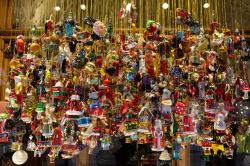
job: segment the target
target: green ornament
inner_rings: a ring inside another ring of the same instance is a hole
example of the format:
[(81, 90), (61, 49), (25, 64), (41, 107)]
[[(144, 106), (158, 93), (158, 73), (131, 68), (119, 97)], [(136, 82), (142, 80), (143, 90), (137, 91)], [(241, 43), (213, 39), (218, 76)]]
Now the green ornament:
[(152, 20), (148, 20), (146, 23), (146, 28), (148, 28), (154, 23), (156, 23), (156, 21)]
[(107, 26), (107, 31), (110, 38), (113, 34), (113, 30), (111, 20), (109, 19)]
[(42, 85), (44, 84), (39, 84), (37, 88), (36, 92), (37, 96), (38, 94), (39, 96), (41, 91), (41, 94), (46, 94), (46, 90), (44, 86)]
[(2, 112), (1, 114), (0, 112), (0, 120), (7, 119), (9, 118), (9, 116), (6, 112)]
[(34, 24), (30, 30), (29, 34), (33, 37), (35, 37), (39, 36), (39, 30), (38, 29)]
[(174, 120), (173, 124), (174, 122), (173, 127), (173, 134), (175, 134), (177, 132), (178, 128), (178, 123), (176, 121), (176, 117), (174, 113), (173, 114), (173, 122)]
[(35, 111), (38, 113), (40, 113), (44, 112), (43, 105), (41, 101), (40, 100)]

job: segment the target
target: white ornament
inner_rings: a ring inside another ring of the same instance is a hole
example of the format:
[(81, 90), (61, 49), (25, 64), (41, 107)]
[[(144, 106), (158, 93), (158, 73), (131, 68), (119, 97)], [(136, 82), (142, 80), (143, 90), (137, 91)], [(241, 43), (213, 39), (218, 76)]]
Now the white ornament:
[(27, 161), (28, 157), (28, 156), (27, 152), (22, 150), (19, 150), (15, 152), (12, 157), (12, 162), (13, 160), (14, 164), (18, 165), (22, 165), (23, 164)]

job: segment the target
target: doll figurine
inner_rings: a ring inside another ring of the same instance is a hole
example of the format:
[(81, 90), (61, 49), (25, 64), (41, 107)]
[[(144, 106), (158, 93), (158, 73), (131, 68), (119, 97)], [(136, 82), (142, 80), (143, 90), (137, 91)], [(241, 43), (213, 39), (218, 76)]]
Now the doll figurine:
[(58, 22), (55, 26), (54, 33), (55, 33), (57, 37), (61, 37), (63, 34), (63, 26), (62, 22)]
[(187, 30), (183, 39), (183, 44), (182, 42), (183, 46), (183, 52), (185, 53), (189, 53), (191, 51), (191, 47), (190, 49), (192, 42), (192, 40), (190, 30)]
[[(224, 153), (228, 159), (232, 159), (233, 158), (234, 150), (233, 151), (234, 147), (234, 146), (236, 142), (235, 138), (231, 131), (231, 129), (227, 128), (225, 132), (225, 135), (220, 138), (221, 143), (222, 143), (227, 146), (225, 146), (225, 151)], [(240, 148), (239, 146), (236, 148)]]
[(152, 132), (153, 138), (153, 147), (151, 148), (153, 152), (154, 151), (162, 151), (164, 150), (163, 145), (163, 134), (161, 120), (157, 119), (155, 121), (155, 125), (152, 131), (153, 133)]
[(198, 83), (199, 98), (200, 99), (205, 99), (206, 97), (205, 84), (206, 84), (204, 78), (204, 76)]
[(94, 109), (95, 107), (99, 107), (100, 106), (100, 102), (98, 96), (98, 92), (96, 91), (92, 91), (94, 92), (91, 92), (87, 95), (89, 95), (89, 98), (91, 102), (89, 106), (90, 109)]
[(46, 35), (48, 32), (52, 32), (54, 28), (54, 23), (51, 17), (52, 17), (51, 14), (49, 20), (46, 21), (45, 26), (45, 31)]
[(110, 150), (111, 144), (112, 142), (111, 137), (109, 133), (109, 129), (104, 129), (106, 130), (101, 139), (101, 146), (103, 150)]
[(234, 33), (233, 41), (234, 49), (240, 49), (241, 38), (240, 33), (238, 29), (236, 29)]
[(179, 81), (181, 73), (181, 68), (179, 66), (177, 61), (175, 61), (173, 66), (172, 67), (170, 72), (173, 78), (173, 79), (176, 84), (179, 84)]
[(232, 40), (231, 36), (226, 36), (225, 43), (224, 41), (227, 51), (228, 57), (233, 57), (233, 38)]
[(185, 24), (189, 15), (189, 13), (183, 9), (181, 8), (177, 8), (176, 11), (176, 17), (177, 15), (176, 20), (176, 24), (181, 25), (181, 24)]
[(192, 132), (190, 133), (194, 132), (194, 127), (193, 120), (192, 116), (189, 115), (185, 115), (183, 118), (183, 131), (186, 132)]
[(144, 58), (145, 60), (147, 71), (147, 72), (150, 77), (154, 77), (155, 75), (154, 67), (153, 60), (153, 56), (151, 51), (147, 51), (145, 54)]
[(64, 23), (66, 32), (66, 38), (69, 39), (72, 37), (74, 28), (76, 24), (75, 20), (74, 20), (71, 12), (70, 12), (67, 19)]
[(59, 147), (62, 143), (62, 133), (60, 127), (56, 127), (54, 130), (54, 132), (52, 140), (52, 145), (59, 145)]

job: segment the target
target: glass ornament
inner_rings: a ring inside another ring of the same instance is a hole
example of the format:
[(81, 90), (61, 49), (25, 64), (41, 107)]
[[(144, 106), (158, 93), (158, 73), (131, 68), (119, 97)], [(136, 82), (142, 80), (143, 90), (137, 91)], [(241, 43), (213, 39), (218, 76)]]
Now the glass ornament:
[(13, 163), (17, 165), (21, 165), (25, 163), (27, 161), (28, 157), (27, 151), (26, 153), (24, 150), (20, 150), (16, 151), (13, 155), (12, 158)]
[(234, 115), (235, 113), (235, 120), (239, 122), (241, 119), (245, 118), (248, 122), (249, 124), (250, 120), (250, 101), (248, 100), (236, 100), (234, 103), (234, 105), (236, 109)]
[(66, 37), (66, 38), (70, 39), (72, 37), (75, 24), (75, 22), (73, 18), (72, 13), (70, 12), (67, 19), (64, 24), (65, 25)]

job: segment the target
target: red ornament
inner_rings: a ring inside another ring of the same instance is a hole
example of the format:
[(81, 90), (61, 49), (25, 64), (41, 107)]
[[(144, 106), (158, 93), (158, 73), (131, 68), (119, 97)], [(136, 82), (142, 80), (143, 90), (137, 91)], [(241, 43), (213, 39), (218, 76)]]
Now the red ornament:
[(60, 127), (56, 127), (54, 131), (52, 143), (52, 145), (61, 145), (62, 143), (62, 133)]
[(118, 76), (119, 74), (119, 64), (120, 64), (118, 60), (114, 60), (113, 63), (113, 64), (115, 71), (115, 76)]
[(185, 113), (185, 107), (186, 107), (184, 103), (180, 102), (177, 102), (174, 107), (173, 110), (174, 113), (178, 115), (184, 115)]
[(97, 56), (96, 59), (95, 64), (97, 67), (101, 67), (102, 65), (102, 60), (103, 62), (102, 57), (103, 56)]
[(21, 35), (17, 37), (16, 44), (16, 49), (18, 54), (23, 54), (24, 50), (24, 40), (23, 35), (22, 37)]
[(161, 71), (163, 74), (167, 74), (168, 73), (168, 69), (167, 60), (162, 60), (161, 63)]

